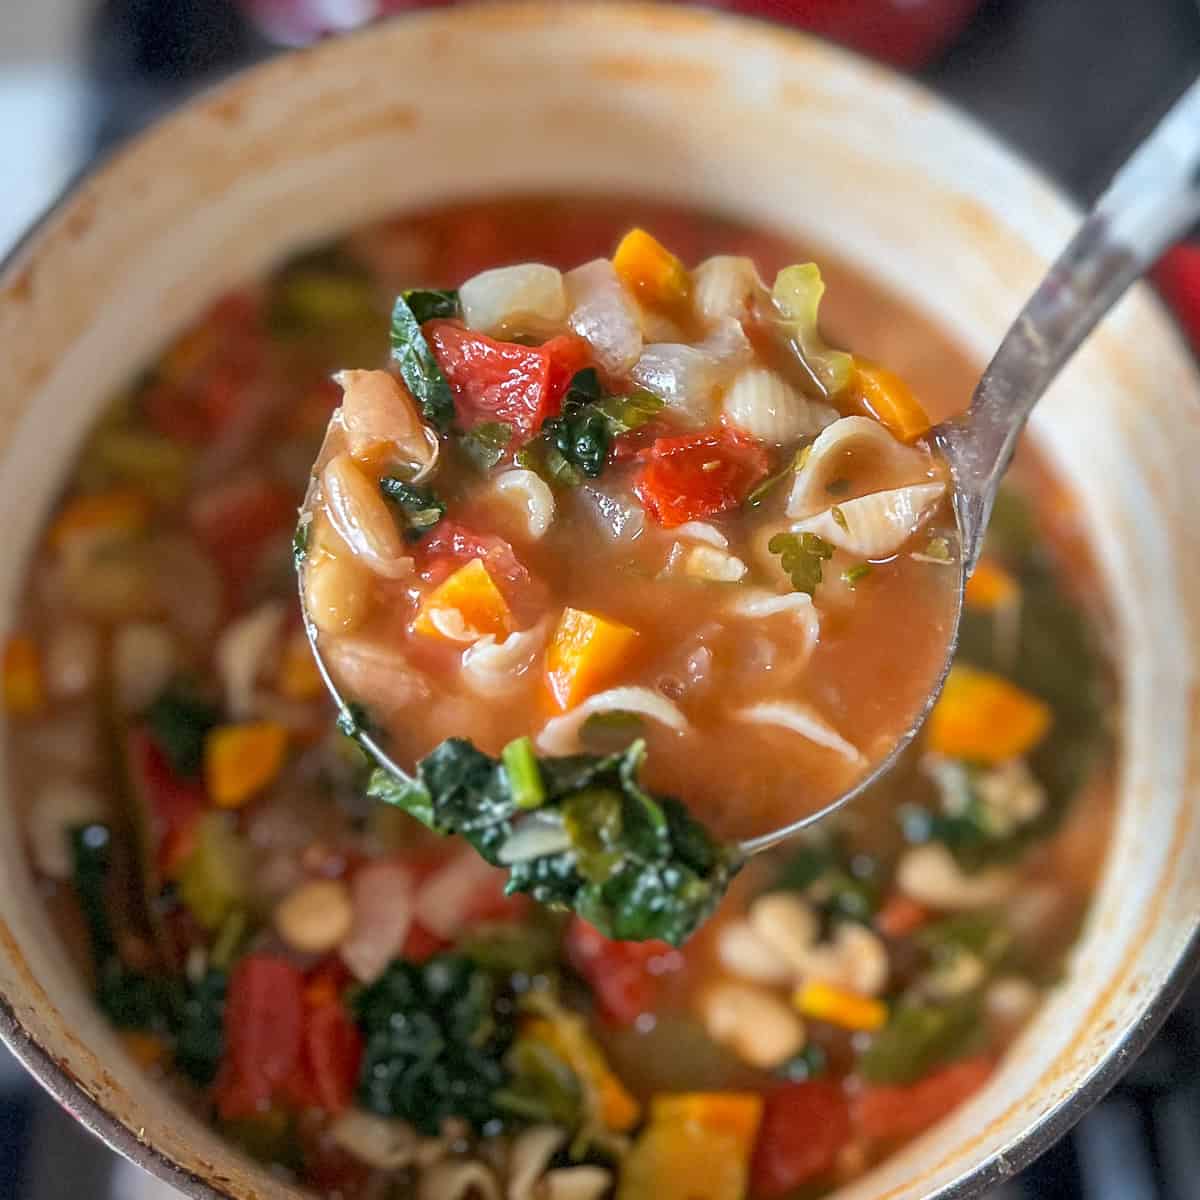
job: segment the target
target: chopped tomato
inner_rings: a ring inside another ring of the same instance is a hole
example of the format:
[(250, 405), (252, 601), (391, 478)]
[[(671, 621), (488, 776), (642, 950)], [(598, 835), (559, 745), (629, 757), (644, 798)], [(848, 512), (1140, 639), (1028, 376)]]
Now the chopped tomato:
[(282, 958), (266, 954), (251, 954), (237, 962), (230, 979), (224, 1017), (225, 1054), (216, 1085), (217, 1107), (222, 1119), (231, 1120), (252, 1116), (269, 1105), (274, 1092), (292, 1078), (300, 1064), (304, 1038), (303, 977), (297, 968)]
[(139, 727), (130, 732), (126, 746), (127, 771), (145, 829), (147, 847), (158, 871), (168, 878), (176, 873), (193, 849), (199, 820), (208, 807), (208, 798), (201, 781), (181, 777), (173, 769), (159, 745), (146, 729)]
[(990, 1058), (978, 1056), (951, 1063), (910, 1085), (878, 1085), (865, 1087), (857, 1098), (854, 1115), (858, 1128), (868, 1137), (878, 1140), (899, 1140), (914, 1137), (947, 1115), (985, 1083), (995, 1065)]
[(614, 1026), (631, 1026), (638, 1017), (654, 1008), (662, 975), (683, 966), (682, 954), (667, 943), (659, 941), (631, 942), (610, 940), (581, 918), (572, 918), (565, 937), (565, 951), (570, 964), (590, 986), (601, 1015)]
[(573, 335), (562, 335), (535, 347), (500, 341), (466, 329), (454, 321), (432, 320), (422, 328), (454, 395), (458, 425), (467, 430), (489, 420), (511, 424), (516, 442), (525, 442), (534, 435), (546, 419), (557, 414), (571, 377), (589, 361), (587, 344)]
[(1154, 269), (1153, 277), (1183, 328), (1196, 352), (1200, 355), (1200, 242), (1184, 242), (1171, 249), (1159, 262)]
[(412, 921), (406, 939), (401, 951), (401, 957), (407, 961), (415, 963), (422, 963), (441, 951), (449, 947), (450, 943), (430, 931), (418, 922)]
[(907, 937), (918, 930), (930, 920), (932, 914), (925, 906), (907, 896), (903, 892), (896, 891), (887, 898), (875, 917), (876, 929), (886, 937), (895, 938)]
[(301, 1083), (296, 1098), (335, 1114), (344, 1110), (352, 1100), (362, 1058), (362, 1037), (343, 1004), (339, 1001), (308, 1008), (305, 1019), (299, 1076)]
[(769, 464), (766, 452), (759, 441), (739, 431), (728, 428), (715, 432), (660, 438), (638, 456), (643, 464), (633, 488), (645, 508), (662, 526), (670, 528), (692, 520), (703, 519), (741, 504), (754, 486), (766, 476)]
[(456, 520), (442, 520), (419, 545), (421, 578), (436, 585), (441, 582), (460, 566), (474, 559), (482, 559), (489, 575), (504, 590), (527, 585), (531, 580), (530, 574), (517, 558), (510, 544), (497, 535), (476, 533)]
[(253, 474), (239, 478), (210, 490), (199, 492), (191, 505), (188, 516), (191, 527), (201, 543), (221, 568), (228, 584), (236, 589), (259, 562), (261, 554), (274, 547), (280, 536), (295, 525), (297, 514), (297, 498), (290, 489), (262, 475)]
[(838, 1154), (849, 1141), (852, 1133), (849, 1107), (841, 1088), (835, 1081), (813, 1080), (778, 1088), (766, 1094), (764, 1110), (751, 1167), (751, 1193), (759, 1200), (768, 1200), (791, 1192), (806, 1183), (829, 1172), (835, 1165)]

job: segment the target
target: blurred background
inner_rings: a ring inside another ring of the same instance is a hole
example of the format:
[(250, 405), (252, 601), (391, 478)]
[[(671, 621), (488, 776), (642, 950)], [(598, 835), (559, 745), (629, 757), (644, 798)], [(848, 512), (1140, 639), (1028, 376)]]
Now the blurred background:
[[(1200, 70), (1200, 0), (736, 0), (721, 5), (806, 28), (912, 72), (1019, 149), (1080, 201), (1091, 200), (1127, 149)], [(410, 7), (404, 0), (0, 0), (0, 253), (5, 252), (77, 171), (196, 89), (263, 57)], [(1200, 996), (1194, 989), (1120, 1087), (1066, 1139), (1018, 1179), (997, 1190), (989, 1200), (1195, 1200), (1200, 1190)], [(0, 1200), (100, 1200), (170, 1200), (172, 1193), (116, 1158), (56, 1108), (0, 1049)], [(1200, 242), (1175, 250), (1159, 268), (1156, 282), (1200, 351)]]

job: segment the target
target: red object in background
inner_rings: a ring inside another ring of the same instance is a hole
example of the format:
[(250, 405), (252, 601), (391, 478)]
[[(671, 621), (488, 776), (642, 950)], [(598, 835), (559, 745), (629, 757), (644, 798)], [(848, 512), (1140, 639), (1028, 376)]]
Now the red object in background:
[(572, 967), (590, 986), (600, 1014), (612, 1025), (622, 1027), (632, 1026), (638, 1017), (654, 1008), (661, 976), (682, 965), (683, 959), (678, 950), (662, 941), (630, 942), (609, 939), (578, 916), (570, 922), (565, 939), (565, 953)]
[(848, 1104), (839, 1084), (833, 1081), (815, 1080), (780, 1087), (766, 1095), (763, 1114), (751, 1167), (751, 1192), (761, 1200), (769, 1200), (789, 1194), (805, 1184), (828, 1173), (836, 1163), (838, 1154), (850, 1139), (852, 1130)]
[(160, 746), (145, 728), (139, 727), (131, 731), (127, 745), (127, 771), (140, 802), (145, 808), (149, 846), (154, 855), (157, 868), (166, 878), (173, 878), (194, 847), (196, 829), (201, 816), (208, 808), (208, 798), (203, 784), (197, 779), (183, 779), (172, 768)]
[(1154, 268), (1152, 277), (1186, 333), (1195, 352), (1200, 355), (1200, 242), (1184, 242), (1169, 251)]
[[(796, 26), (902, 68), (913, 69), (926, 64), (961, 33), (980, 4), (980, 0), (729, 0), (714, 5), (784, 24)], [(304, 44), (322, 36), (361, 26), (379, 17), (416, 8), (442, 6), (445, 0), (422, 4), (410, 0), (243, 0), (244, 5), (269, 38), (288, 45)]]

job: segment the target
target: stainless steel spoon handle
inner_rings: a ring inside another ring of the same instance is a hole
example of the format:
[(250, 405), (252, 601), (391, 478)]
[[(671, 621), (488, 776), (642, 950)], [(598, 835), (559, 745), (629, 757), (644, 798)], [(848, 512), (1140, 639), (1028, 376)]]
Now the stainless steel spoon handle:
[(954, 475), (964, 568), (969, 574), (977, 559), (999, 481), (1011, 460), (1018, 437), (1035, 404), (1090, 331), (1135, 279), (1141, 276), (1170, 244), (1200, 218), (1200, 80), (1192, 84), (1122, 167), (1010, 328), (982, 377), (967, 413), (934, 431)]

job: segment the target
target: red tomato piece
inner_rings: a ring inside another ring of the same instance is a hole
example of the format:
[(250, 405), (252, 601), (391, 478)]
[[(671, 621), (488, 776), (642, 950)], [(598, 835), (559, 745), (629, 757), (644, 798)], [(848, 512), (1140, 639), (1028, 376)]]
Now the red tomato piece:
[(784, 1195), (831, 1170), (840, 1151), (850, 1140), (852, 1132), (848, 1102), (839, 1084), (829, 1080), (813, 1080), (781, 1087), (765, 1094), (763, 1113), (751, 1166), (751, 1192), (759, 1200), (767, 1200)]
[(714, 432), (659, 438), (639, 456), (643, 464), (634, 485), (635, 492), (645, 508), (662, 526), (669, 528), (694, 520), (703, 519), (741, 504), (754, 486), (767, 475), (769, 464), (767, 453), (759, 441), (739, 431), (727, 428)]
[(591, 988), (601, 1015), (614, 1026), (628, 1026), (655, 1007), (661, 976), (683, 965), (682, 954), (667, 943), (659, 941), (630, 942), (610, 940), (581, 918), (572, 918), (565, 937), (565, 951), (571, 966), (581, 975)]
[(414, 921), (410, 926), (406, 939), (401, 951), (401, 956), (404, 960), (419, 964), (425, 962), (434, 955), (448, 948), (451, 943), (432, 933), (418, 922)]
[(199, 494), (191, 504), (188, 515), (190, 526), (198, 539), (220, 567), (229, 585), (235, 590), (258, 564), (261, 554), (274, 544), (284, 532), (294, 527), (297, 516), (297, 497), (290, 489), (264, 476), (248, 475)]
[(493, 580), (503, 589), (523, 586), (531, 582), (530, 573), (518, 560), (510, 544), (496, 535), (476, 533), (457, 521), (446, 518), (418, 545), (421, 564), (420, 572), (423, 579), (436, 585), (460, 566), (476, 558), (481, 558)]
[(199, 780), (185, 779), (176, 774), (159, 745), (146, 729), (139, 727), (131, 730), (126, 747), (127, 767), (136, 797), (144, 812), (148, 839), (158, 870), (166, 877), (172, 877), (191, 852), (199, 819), (209, 806), (205, 789)]
[(1196, 352), (1200, 355), (1200, 242), (1184, 242), (1165, 254), (1154, 269), (1153, 277), (1164, 297), (1175, 313)]
[(990, 1058), (979, 1056), (952, 1063), (909, 1085), (878, 1085), (865, 1087), (857, 1098), (854, 1115), (858, 1128), (868, 1137), (878, 1140), (899, 1140), (914, 1137), (940, 1120), (967, 1099), (985, 1083), (995, 1065)]
[(251, 954), (238, 961), (230, 978), (224, 1018), (225, 1054), (216, 1085), (217, 1109), (224, 1120), (250, 1117), (268, 1106), (275, 1091), (293, 1078), (300, 1065), (304, 1038), (303, 977), (297, 968), (282, 958), (266, 954)]
[(501, 421), (512, 425), (515, 442), (522, 443), (532, 437), (546, 419), (558, 413), (569, 379), (588, 362), (587, 344), (572, 335), (563, 335), (535, 347), (500, 341), (466, 329), (454, 321), (432, 320), (422, 328), (454, 395), (458, 426), (468, 430), (486, 421)]
[(333, 1114), (342, 1112), (351, 1103), (361, 1064), (363, 1049), (362, 1037), (343, 1004), (339, 1001), (331, 1004), (323, 1004), (309, 1010), (303, 1037), (303, 1052), (305, 1073), (312, 1086), (312, 1094), (318, 1106)]

